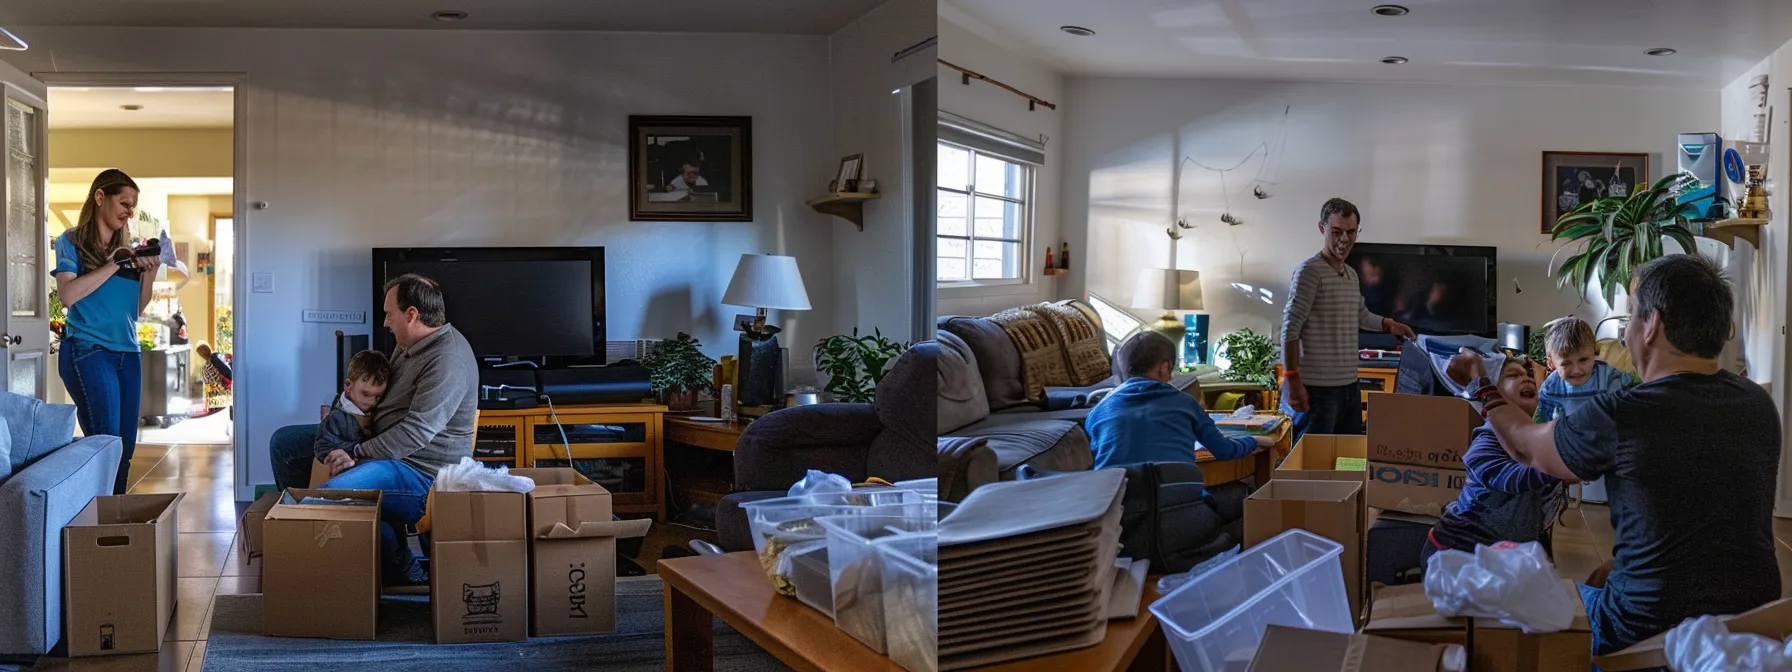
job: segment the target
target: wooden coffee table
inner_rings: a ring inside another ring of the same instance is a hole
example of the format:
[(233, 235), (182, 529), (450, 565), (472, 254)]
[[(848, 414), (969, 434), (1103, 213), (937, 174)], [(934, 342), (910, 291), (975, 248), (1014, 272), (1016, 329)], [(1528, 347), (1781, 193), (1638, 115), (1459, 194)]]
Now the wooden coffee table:
[[(714, 668), (713, 615), (798, 672), (835, 671), (893, 672), (903, 670), (885, 656), (877, 654), (835, 626), (831, 618), (793, 598), (776, 595), (753, 552), (660, 560), (657, 573), (665, 583), (667, 671), (674, 672), (708, 672)], [(1136, 619), (1110, 622), (1106, 639), (1097, 646), (979, 669), (994, 672), (1043, 672), (1055, 670), (1157, 672), (1168, 669), (1171, 660), (1163, 634), (1147, 606), (1159, 597), (1155, 589), (1157, 577), (1149, 578)]]

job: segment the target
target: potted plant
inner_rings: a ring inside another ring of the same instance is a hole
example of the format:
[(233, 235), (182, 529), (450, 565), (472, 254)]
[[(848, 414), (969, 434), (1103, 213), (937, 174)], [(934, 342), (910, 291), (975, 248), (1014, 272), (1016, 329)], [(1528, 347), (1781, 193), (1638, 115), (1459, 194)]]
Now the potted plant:
[(681, 331), (675, 338), (664, 340), (654, 346), (645, 358), (644, 365), (649, 369), (653, 392), (664, 399), (672, 411), (688, 411), (695, 408), (696, 390), (708, 388), (712, 383), (717, 362), (700, 351), (700, 341)]
[(835, 335), (821, 340), (814, 347), (812, 353), (816, 372), (827, 374), (828, 380), (825, 389), (836, 402), (867, 403), (874, 401), (876, 385), (886, 374), (885, 367), (911, 346), (883, 338), (880, 331), (874, 329), (874, 335), (860, 336), (856, 327), (850, 335)]
[[(1641, 185), (1627, 196), (1602, 198), (1582, 205), (1563, 215), (1554, 227), (1551, 241), (1565, 241), (1558, 253), (1579, 244), (1578, 250), (1555, 268), (1558, 288), (1576, 288), (1583, 291), (1596, 281), (1608, 305), (1614, 305), (1619, 291), (1629, 289), (1632, 270), (1664, 254), (1663, 239), (1672, 239), (1688, 254), (1697, 254), (1695, 238), (1703, 233), (1705, 223), (1712, 221), (1695, 202), (1680, 203), (1679, 195), (1700, 186), (1700, 181), (1689, 173), (1682, 172), (1662, 178), (1653, 184)], [(1728, 202), (1720, 202), (1720, 211), (1729, 210)]]
[(1277, 360), (1278, 350), (1268, 337), (1246, 328), (1228, 334), (1218, 342), (1217, 351), (1229, 362), (1220, 375), (1224, 380), (1235, 382), (1247, 382), (1262, 385), (1269, 390), (1275, 390), (1277, 386), (1274, 370)]

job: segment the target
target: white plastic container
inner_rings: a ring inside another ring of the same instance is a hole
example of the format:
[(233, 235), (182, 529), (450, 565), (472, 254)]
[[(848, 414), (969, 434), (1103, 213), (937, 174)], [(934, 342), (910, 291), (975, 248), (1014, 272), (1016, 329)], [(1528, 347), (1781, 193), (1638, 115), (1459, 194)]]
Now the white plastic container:
[(886, 653), (881, 556), (874, 551), (874, 544), (894, 536), (931, 532), (937, 528), (936, 513), (923, 507), (879, 507), (879, 509), (915, 509), (907, 515), (855, 515), (823, 517), (817, 520), (827, 529), (827, 552), (832, 611), (837, 626), (879, 654)]
[(756, 552), (764, 555), (767, 540), (774, 536), (787, 545), (802, 541), (823, 539), (825, 534), (821, 526), (808, 521), (825, 516), (859, 513), (863, 507), (898, 504), (922, 504), (925, 498), (912, 490), (877, 489), (852, 492), (777, 498), (742, 504), (748, 520)]
[(938, 586), (937, 533), (908, 534), (877, 539), (871, 544), (883, 563), (882, 579), (885, 629), (888, 653), (891, 660), (910, 672), (938, 672)]
[(1276, 625), (1342, 633), (1354, 632), (1340, 560), (1342, 545), (1297, 528), (1281, 534), (1194, 578), (1149, 606), (1165, 630), (1166, 637), (1183, 672), (1241, 672), (1248, 669), (1267, 626)]
[(829, 571), (829, 548), (824, 545), (812, 551), (793, 556), (792, 561), (793, 567), (790, 579), (797, 598), (809, 606), (831, 616), (834, 614), (832, 586)]

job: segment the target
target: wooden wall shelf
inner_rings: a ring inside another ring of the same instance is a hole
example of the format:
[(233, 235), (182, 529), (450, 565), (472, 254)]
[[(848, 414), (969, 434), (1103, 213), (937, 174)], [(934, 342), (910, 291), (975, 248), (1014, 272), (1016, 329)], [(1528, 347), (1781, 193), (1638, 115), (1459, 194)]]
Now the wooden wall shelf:
[(1760, 245), (1760, 230), (1768, 224), (1769, 219), (1737, 219), (1733, 218), (1712, 222), (1706, 225), (1705, 237), (1713, 239), (1733, 247), (1736, 239), (1746, 240), (1758, 250)]
[(836, 216), (847, 220), (852, 223), (862, 232), (864, 227), (862, 207), (865, 202), (878, 199), (882, 195), (875, 193), (865, 193), (843, 192), (830, 194), (807, 201), (807, 205), (819, 213)]

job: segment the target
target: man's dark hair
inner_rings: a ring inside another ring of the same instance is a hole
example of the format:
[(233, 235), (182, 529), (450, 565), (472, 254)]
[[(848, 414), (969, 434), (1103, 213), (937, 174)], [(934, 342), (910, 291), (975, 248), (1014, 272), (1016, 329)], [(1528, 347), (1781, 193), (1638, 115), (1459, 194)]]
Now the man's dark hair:
[(1168, 362), (1174, 364), (1176, 357), (1175, 344), (1166, 335), (1153, 331), (1139, 331), (1123, 342), (1116, 354), (1116, 360), (1121, 366), (1121, 373), (1128, 378), (1143, 376), (1149, 373), (1160, 364)]
[(362, 380), (374, 385), (385, 385), (390, 381), (391, 369), (389, 361), (385, 354), (374, 350), (364, 350), (353, 355), (350, 360), (346, 374), (347, 379), (351, 381)]
[(444, 298), (439, 284), (423, 275), (413, 273), (401, 275), (388, 281), (383, 290), (389, 292), (396, 288), (397, 306), (401, 312), (416, 307), (421, 322), (430, 327), (438, 327), (446, 323)]
[(1348, 218), (1357, 219), (1360, 223), (1360, 214), (1357, 207), (1347, 200), (1340, 198), (1331, 198), (1322, 205), (1319, 221), (1327, 224), (1332, 215), (1336, 215), (1342, 218)]
[(1643, 319), (1658, 314), (1666, 341), (1681, 353), (1703, 359), (1717, 359), (1731, 334), (1733, 311), (1733, 293), (1728, 281), (1713, 262), (1699, 255), (1676, 254), (1655, 259), (1637, 268), (1633, 274), (1632, 303), (1632, 319)]

